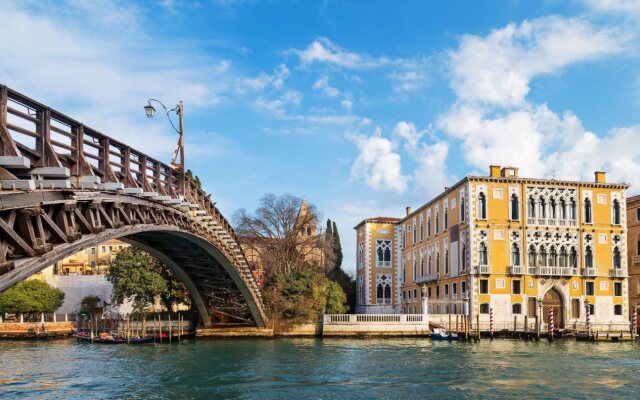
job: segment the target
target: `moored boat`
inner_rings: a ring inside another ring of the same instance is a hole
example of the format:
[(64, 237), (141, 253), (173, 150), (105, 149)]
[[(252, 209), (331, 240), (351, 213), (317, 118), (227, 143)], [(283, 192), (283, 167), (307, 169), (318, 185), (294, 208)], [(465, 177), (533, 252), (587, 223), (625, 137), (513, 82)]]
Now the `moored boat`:
[(429, 338), (433, 340), (457, 340), (461, 339), (459, 337), (456, 333), (450, 332), (445, 329), (437, 328), (435, 328), (432, 333), (429, 334)]

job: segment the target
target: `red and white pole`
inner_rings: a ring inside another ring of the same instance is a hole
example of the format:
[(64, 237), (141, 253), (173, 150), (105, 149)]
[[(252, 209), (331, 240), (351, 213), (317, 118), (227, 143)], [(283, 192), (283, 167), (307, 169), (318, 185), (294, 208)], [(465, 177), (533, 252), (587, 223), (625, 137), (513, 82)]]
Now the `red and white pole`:
[(552, 308), (550, 309), (549, 320), (549, 339), (551, 340), (553, 339), (554, 331), (554, 309)]
[(493, 308), (490, 308), (490, 338), (493, 339), (494, 331), (494, 319)]
[(587, 333), (590, 334), (590, 307), (587, 307), (586, 310), (586, 325)]
[(638, 325), (637, 324), (637, 311), (634, 306), (633, 315), (633, 321), (632, 332), (635, 336), (636, 335), (638, 331), (637, 330)]

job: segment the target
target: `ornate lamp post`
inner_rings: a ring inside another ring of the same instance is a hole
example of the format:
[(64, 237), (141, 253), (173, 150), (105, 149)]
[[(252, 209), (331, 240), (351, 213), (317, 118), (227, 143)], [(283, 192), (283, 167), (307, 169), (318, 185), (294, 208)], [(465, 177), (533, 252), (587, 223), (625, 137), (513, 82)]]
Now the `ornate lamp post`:
[[(181, 177), (180, 184), (183, 195), (184, 193), (184, 176), (185, 172), (184, 165), (184, 117), (183, 102), (179, 101), (175, 108), (169, 109), (161, 102), (156, 99), (150, 98), (147, 105), (144, 107), (145, 113), (148, 118), (153, 118), (156, 110), (151, 103), (154, 102), (160, 105), (163, 109), (173, 129), (179, 134), (179, 138), (171, 160), (170, 166), (180, 173)], [(176, 113), (179, 117), (179, 126), (177, 129), (171, 117), (170, 113)]]

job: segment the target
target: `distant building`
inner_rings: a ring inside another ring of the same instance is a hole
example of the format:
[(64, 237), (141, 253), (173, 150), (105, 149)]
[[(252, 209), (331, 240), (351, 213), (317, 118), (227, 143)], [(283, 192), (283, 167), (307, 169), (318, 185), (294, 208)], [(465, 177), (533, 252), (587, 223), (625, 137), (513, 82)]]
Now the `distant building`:
[[(449, 314), (463, 313), (466, 299), (471, 317), (479, 315), (481, 322), (488, 322), (491, 309), (496, 323), (513, 323), (514, 317), (534, 317), (542, 311), (543, 321), (547, 321), (550, 311), (554, 310), (556, 328), (572, 328), (585, 323), (587, 306), (593, 323), (627, 323), (629, 315), (627, 265), (627, 234), (624, 222), (627, 218), (625, 194), (628, 184), (606, 184), (604, 172), (596, 172), (594, 182), (560, 181), (553, 179), (519, 178), (517, 168), (491, 166), (489, 176), (467, 176), (414, 211), (408, 208), (405, 217), (395, 223), (395, 236), (390, 233), (392, 225), (381, 227), (379, 222), (363, 223), (357, 226), (357, 254), (363, 253), (365, 261), (379, 250), (386, 252), (387, 241), (391, 241), (392, 262), (389, 271), (391, 292), (391, 302), (387, 308), (407, 313), (421, 313), (424, 297), (430, 313)], [(377, 312), (370, 304), (387, 303), (386, 279), (382, 282), (382, 270), (367, 269), (366, 265), (357, 269), (358, 282), (362, 282), (365, 299), (358, 297), (358, 308), (367, 312)]]
[(636, 306), (640, 309), (640, 195), (627, 199), (627, 232), (628, 238), (627, 253), (627, 257), (629, 269), (629, 303), (630, 307)]

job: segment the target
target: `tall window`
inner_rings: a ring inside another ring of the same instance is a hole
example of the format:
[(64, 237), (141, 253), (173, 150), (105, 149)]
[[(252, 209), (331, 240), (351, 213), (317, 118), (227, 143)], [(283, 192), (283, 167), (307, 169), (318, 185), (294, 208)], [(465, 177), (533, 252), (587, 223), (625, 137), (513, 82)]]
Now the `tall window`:
[(431, 216), (429, 215), (427, 219), (427, 236), (430, 237), (431, 237)]
[(467, 294), (466, 293), (466, 281), (462, 281), (461, 284), (461, 295)]
[(585, 268), (592, 268), (593, 266), (593, 253), (591, 247), (592, 246), (587, 246), (585, 250)]
[(414, 253), (413, 262), (413, 278), (414, 282), (417, 276), (417, 261)]
[(480, 265), (488, 265), (488, 251), (486, 243), (480, 243), (479, 250), (479, 261)]
[(566, 201), (563, 199), (561, 199), (560, 202), (560, 206), (559, 213), (560, 217), (559, 218), (564, 220), (567, 219), (567, 211), (566, 206), (567, 208)]
[(539, 217), (544, 218), (546, 218), (546, 201), (542, 195), (539, 199)]
[(570, 250), (569, 261), (569, 266), (572, 268), (577, 268), (577, 260), (578, 258), (576, 249), (573, 246)]
[(557, 252), (555, 246), (552, 246), (550, 251), (548, 265), (553, 267), (557, 266)]
[(424, 276), (424, 256), (421, 255), (420, 262), (420, 266), (421, 276)]
[(560, 250), (559, 265), (560, 267), (564, 267), (568, 266), (567, 258), (568, 258), (567, 252), (565, 247), (563, 245)]
[(357, 266), (359, 269), (362, 268), (363, 264), (363, 243), (359, 243), (358, 247), (358, 251)]
[(448, 229), (448, 208), (445, 208), (444, 213), (444, 228), (445, 230)]
[(431, 274), (432, 272), (432, 259), (431, 254), (428, 254), (428, 274)]
[(445, 268), (445, 275), (448, 275), (449, 273), (449, 253), (448, 248), (445, 252), (444, 256), (445, 258), (444, 262)]
[(511, 195), (510, 206), (510, 219), (513, 220), (518, 220), (519, 218), (519, 201), (518, 197), (515, 193)]
[(535, 199), (531, 196), (531, 198), (530, 196), (527, 203), (528, 217), (530, 218), (534, 218), (536, 215), (535, 203)]
[(541, 266), (546, 266), (547, 264), (547, 252), (545, 247), (543, 246), (541, 246), (539, 255), (538, 260), (538, 265)]
[(465, 221), (465, 202), (464, 197), (461, 197), (460, 200), (460, 221), (463, 222)]
[(620, 224), (620, 203), (617, 199), (613, 201), (613, 224), (618, 225)]
[(556, 214), (557, 208), (557, 206), (555, 198), (551, 198), (549, 207), (550, 207), (549, 217), (553, 219), (556, 219), (557, 217), (557, 212)]
[(477, 218), (480, 219), (486, 219), (487, 217), (487, 209), (486, 198), (485, 194), (481, 192), (478, 196), (477, 205)]
[(462, 245), (461, 258), (461, 267), (462, 271), (465, 271), (466, 269), (466, 244), (464, 244)]
[(422, 215), (420, 217), (420, 240), (421, 242), (424, 238), (424, 221)]
[(576, 200), (572, 198), (570, 202), (570, 212), (569, 219), (574, 220), (578, 219), (577, 218), (577, 207)]
[(414, 219), (413, 230), (413, 244), (416, 244), (417, 240), (417, 233), (416, 228), (415, 221)]
[(613, 268), (617, 268), (617, 269), (621, 268), (621, 253), (618, 247), (615, 247), (613, 250)]
[(382, 267), (391, 267), (391, 240), (377, 240), (376, 242), (377, 266)]
[(439, 212), (440, 211), (436, 210), (435, 217), (435, 233), (438, 234), (439, 232)]
[(511, 253), (511, 261), (513, 266), (517, 266), (521, 265), (520, 262), (520, 251), (519, 247), (515, 242), (512, 246)]
[(528, 253), (528, 266), (530, 267), (534, 267), (538, 264), (536, 262), (537, 260), (537, 256), (536, 247), (535, 249), (534, 245), (530, 245)]
[(436, 254), (436, 273), (440, 273), (440, 255), (438, 251)]
[(587, 223), (592, 223), (592, 208), (591, 201), (589, 198), (585, 198), (584, 203), (584, 222)]

